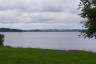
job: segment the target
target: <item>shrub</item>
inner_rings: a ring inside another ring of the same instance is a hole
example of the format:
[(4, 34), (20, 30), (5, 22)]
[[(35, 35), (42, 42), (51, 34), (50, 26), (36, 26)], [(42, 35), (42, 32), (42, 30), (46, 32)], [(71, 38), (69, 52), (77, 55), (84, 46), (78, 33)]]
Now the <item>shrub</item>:
[(3, 41), (4, 43), (4, 35), (2, 34), (0, 34), (0, 46), (4, 46)]

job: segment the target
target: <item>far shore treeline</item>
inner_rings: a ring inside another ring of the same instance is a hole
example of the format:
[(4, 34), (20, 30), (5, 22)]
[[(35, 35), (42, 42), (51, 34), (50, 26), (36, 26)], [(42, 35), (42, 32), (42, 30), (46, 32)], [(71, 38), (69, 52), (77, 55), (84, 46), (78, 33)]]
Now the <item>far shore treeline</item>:
[(83, 30), (81, 29), (38, 29), (26, 30), (18, 29), (6, 28), (0, 28), (0, 32), (81, 32)]

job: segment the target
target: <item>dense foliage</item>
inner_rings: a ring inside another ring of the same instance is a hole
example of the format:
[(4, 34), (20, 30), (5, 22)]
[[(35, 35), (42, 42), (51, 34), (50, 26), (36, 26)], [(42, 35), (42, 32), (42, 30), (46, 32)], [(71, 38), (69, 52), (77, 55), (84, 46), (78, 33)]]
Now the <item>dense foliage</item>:
[(91, 38), (95, 37), (96, 39), (96, 0), (81, 0), (80, 5), (81, 11), (82, 11), (80, 15), (81, 15), (81, 18), (82, 16), (85, 20), (84, 22), (83, 20), (84, 28), (86, 28), (86, 30), (82, 31), (82, 35), (86, 37)]

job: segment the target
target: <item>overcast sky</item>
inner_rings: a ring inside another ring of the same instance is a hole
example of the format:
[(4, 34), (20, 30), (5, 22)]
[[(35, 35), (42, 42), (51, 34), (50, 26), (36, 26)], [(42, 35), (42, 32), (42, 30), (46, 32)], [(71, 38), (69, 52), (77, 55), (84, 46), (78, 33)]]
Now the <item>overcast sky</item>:
[(9, 28), (27, 29), (73, 29), (82, 28), (80, 23), (81, 21), (81, 17), (77, 15), (81, 12), (76, 8), (78, 8), (79, 2), (79, 0), (0, 0), (0, 28), (4, 27)]

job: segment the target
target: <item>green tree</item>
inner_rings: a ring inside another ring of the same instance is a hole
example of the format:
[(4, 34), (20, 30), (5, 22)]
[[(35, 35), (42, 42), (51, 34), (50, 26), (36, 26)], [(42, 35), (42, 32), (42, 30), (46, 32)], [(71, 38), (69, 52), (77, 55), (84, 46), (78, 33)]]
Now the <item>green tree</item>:
[(0, 46), (4, 46), (3, 42), (4, 40), (4, 35), (2, 34), (0, 34)]
[(95, 37), (96, 39), (96, 0), (80, 0), (80, 6), (81, 12), (80, 16), (84, 18), (86, 20), (83, 21), (84, 27), (85, 29), (86, 27), (86, 29), (82, 31), (82, 35), (86, 37), (91, 38)]

